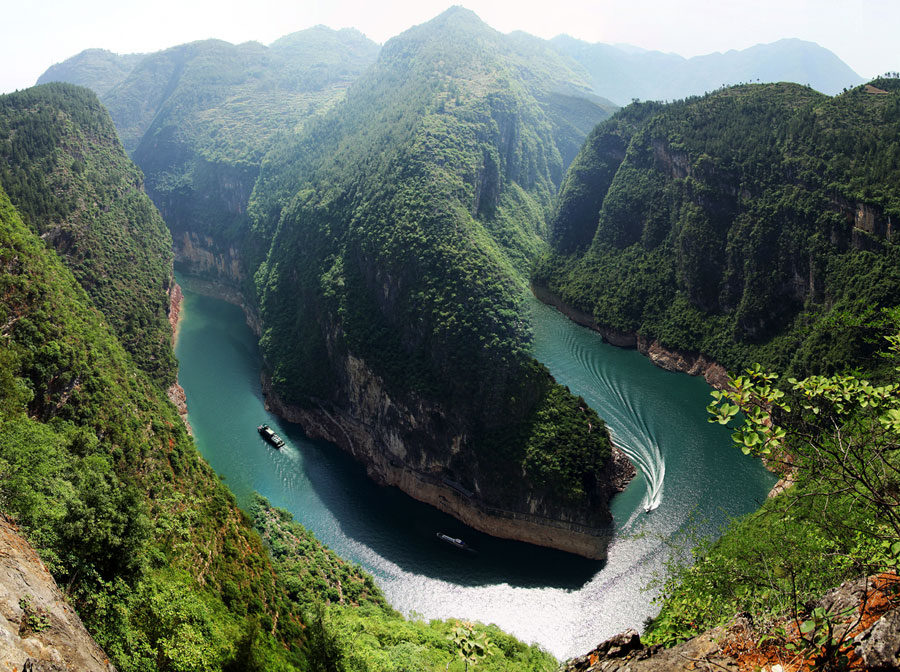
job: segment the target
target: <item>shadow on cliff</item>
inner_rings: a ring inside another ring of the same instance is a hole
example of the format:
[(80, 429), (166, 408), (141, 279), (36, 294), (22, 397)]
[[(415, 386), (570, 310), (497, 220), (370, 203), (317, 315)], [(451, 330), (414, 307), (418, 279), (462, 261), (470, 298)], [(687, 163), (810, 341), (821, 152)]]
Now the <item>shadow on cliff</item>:
[[(302, 454), (303, 467), (315, 492), (333, 516), (343, 535), (365, 546), (404, 571), (469, 587), (504, 583), (514, 587), (545, 587), (573, 590), (581, 588), (604, 566), (602, 562), (528, 544), (495, 538), (475, 530), (430, 506), (416, 501), (396, 488), (377, 485), (366, 476), (364, 467), (331, 443), (309, 440), (298, 426), (281, 421), (278, 426), (293, 448)], [(474, 552), (458, 549), (436, 538), (438, 532), (463, 539)]]

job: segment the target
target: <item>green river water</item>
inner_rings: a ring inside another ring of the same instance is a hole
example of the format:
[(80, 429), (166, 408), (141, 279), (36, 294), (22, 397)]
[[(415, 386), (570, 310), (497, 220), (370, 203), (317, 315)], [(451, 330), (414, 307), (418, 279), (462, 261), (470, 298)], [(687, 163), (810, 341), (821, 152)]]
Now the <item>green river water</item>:
[[(255, 490), (287, 510), (336, 552), (372, 573), (394, 607), (405, 614), (414, 611), (428, 618), (458, 617), (495, 623), (526, 641), (537, 641), (559, 658), (579, 654), (626, 627), (641, 628), (643, 620), (657, 611), (645, 586), (662, 574), (668, 551), (665, 541), (688, 525), (711, 535), (729, 518), (755, 509), (775, 480), (760, 465), (731, 446), (728, 431), (707, 421), (708, 386), (700, 379), (659, 370), (637, 352), (605, 345), (598, 334), (572, 323), (554, 309), (531, 300), (535, 356), (550, 368), (556, 379), (581, 395), (608, 422), (615, 440), (631, 457), (640, 474), (612, 504), (618, 532), (606, 563), (485, 536), (391, 488), (378, 487), (368, 480), (362, 467), (329, 443), (308, 440), (300, 429), (265, 411), (259, 383), (260, 358), (254, 337), (236, 306), (186, 290), (176, 352), (198, 448), (245, 506)], [(260, 438), (255, 427), (267, 421), (288, 443), (277, 452)], [(462, 537), (479, 550), (477, 555), (462, 553), (436, 539), (436, 531)]]

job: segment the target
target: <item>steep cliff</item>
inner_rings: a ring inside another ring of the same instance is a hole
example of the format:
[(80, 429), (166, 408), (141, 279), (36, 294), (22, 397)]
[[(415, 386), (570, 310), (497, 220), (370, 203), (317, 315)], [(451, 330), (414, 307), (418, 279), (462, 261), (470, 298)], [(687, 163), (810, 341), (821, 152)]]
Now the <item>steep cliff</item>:
[(786, 84), (743, 86), (669, 105), (641, 104), (631, 106), (596, 129), (566, 179), (551, 230), (552, 251), (537, 264), (532, 282), (603, 327), (633, 336), (633, 342), (658, 343), (661, 349), (696, 358), (703, 356), (732, 369), (758, 362), (797, 374), (873, 363), (871, 336), (880, 330), (878, 310), (895, 305), (900, 279), (895, 224), (900, 213), (900, 194), (897, 190), (900, 110), (898, 79), (875, 82), (889, 93), (873, 95), (863, 86), (831, 99), (804, 87)]
[(114, 672), (114, 668), (104, 653), (85, 629), (81, 621), (34, 550), (0, 514), (0, 663), (4, 668), (17, 671), (46, 672), (80, 671), (89, 672)]
[[(375, 479), (396, 485), (486, 531), (602, 558), (611, 520), (606, 500), (627, 477), (615, 472), (608, 432), (594, 412), (558, 385), (528, 354), (528, 331), (521, 306), (526, 268), (541, 246), (553, 197), (562, 177), (574, 128), (574, 110), (591, 110), (596, 120), (607, 115), (560, 59), (539, 60), (540, 41), (499, 35), (466, 10), (455, 9), (386, 43), (375, 66), (349, 89), (345, 103), (267, 158), (251, 204), (256, 235), (271, 238), (268, 255), (255, 275), (263, 326), (261, 343), (270, 373), (270, 403), (302, 422), (308, 431), (330, 438), (365, 462)], [(560, 98), (581, 98), (582, 108), (558, 105)]]
[[(267, 47), (253, 42), (236, 45), (217, 40), (200, 41), (145, 55), (121, 57), (89, 50), (49, 69), (40, 81), (56, 78), (93, 87), (110, 113), (125, 147), (145, 174), (147, 190), (172, 232), (176, 261), (184, 271), (229, 285), (233, 290), (253, 294), (244, 274), (253, 262), (244, 263), (241, 254), (256, 258), (247, 237), (247, 207), (264, 155), (281, 136), (297, 131), (308, 119), (326, 111), (342, 98), (348, 86), (377, 56), (378, 46), (354, 30), (333, 31), (320, 25), (282, 38)], [(120, 75), (110, 86), (114, 71)], [(98, 58), (106, 67), (97, 67)]]
[(0, 97), (0, 182), (33, 231), (53, 247), (102, 311), (135, 361), (163, 388), (174, 382), (176, 365), (171, 349), (167, 294), (172, 285), (172, 261), (171, 238), (162, 219), (142, 189), (143, 177), (123, 151), (109, 116), (93, 93), (84, 88), (63, 84), (49, 84)]
[[(177, 669), (187, 660), (201, 658), (210, 669), (219, 669), (254, 656), (297, 663), (301, 637), (299, 619), (291, 615), (261, 542), (223, 484), (196, 451), (174, 407), (122, 347), (110, 325), (53, 250), (25, 226), (4, 193), (0, 192), (0, 284), (3, 289), (0, 394), (0, 511), (15, 522), (61, 585), (89, 630), (121, 670)], [(266, 622), (265, 635), (246, 637), (261, 619)]]
[[(602, 557), (611, 520), (606, 501), (629, 476), (624, 459), (613, 460), (607, 428), (585, 404), (560, 387), (528, 356), (528, 331), (521, 307), (527, 269), (544, 244), (552, 202), (566, 168), (592, 124), (606, 117), (613, 106), (591, 94), (583, 80), (543, 41), (521, 34), (502, 36), (459, 7), (389, 42), (371, 68), (348, 87), (375, 53), (358, 34), (316, 29), (285, 38), (268, 47), (210, 42), (185, 45), (144, 58), (105, 98), (127, 146), (147, 175), (148, 190), (171, 227), (178, 266), (212, 285), (215, 292), (243, 305), (260, 336), (271, 382), (270, 403), (301, 410), (307, 429), (335, 439), (367, 463), (376, 479), (401, 485), (429, 502), (460, 494), (459, 515), (548, 522), (590, 538), (579, 552)], [(421, 491), (414, 474), (427, 474), (433, 493)]]

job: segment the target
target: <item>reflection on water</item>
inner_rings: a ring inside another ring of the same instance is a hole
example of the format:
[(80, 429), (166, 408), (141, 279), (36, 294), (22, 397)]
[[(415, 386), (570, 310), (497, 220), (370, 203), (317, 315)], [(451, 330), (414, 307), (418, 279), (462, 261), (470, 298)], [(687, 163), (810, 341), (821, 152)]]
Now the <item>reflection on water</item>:
[[(749, 511), (764, 497), (772, 479), (758, 465), (730, 448), (728, 432), (706, 422), (707, 387), (702, 381), (661, 371), (636, 353), (605, 346), (597, 335), (572, 324), (552, 309), (532, 303), (536, 355), (560, 381), (582, 396), (609, 424), (615, 440), (637, 464), (640, 475), (612, 505), (621, 536), (611, 545), (609, 561), (602, 563), (481, 534), (438, 511), (414, 501), (396, 489), (379, 487), (366, 478), (363, 467), (328, 443), (306, 439), (301, 430), (265, 412), (259, 386), (259, 356), (253, 337), (237, 307), (187, 291), (177, 350), (197, 446), (245, 506), (255, 490), (287, 510), (341, 556), (359, 563), (374, 575), (394, 607), (406, 613), (413, 610), (427, 617), (461, 617), (495, 623), (528, 641), (537, 641), (559, 657), (582, 653), (608, 635), (628, 627), (638, 627), (654, 610), (648, 593), (642, 591), (652, 573), (662, 571), (663, 539), (682, 527), (693, 514), (704, 521), (703, 530), (714, 531), (727, 517)], [(256, 433), (256, 425), (268, 422), (288, 443), (283, 450), (275, 450)], [(438, 540), (436, 531), (466, 540), (478, 553), (467, 553)]]

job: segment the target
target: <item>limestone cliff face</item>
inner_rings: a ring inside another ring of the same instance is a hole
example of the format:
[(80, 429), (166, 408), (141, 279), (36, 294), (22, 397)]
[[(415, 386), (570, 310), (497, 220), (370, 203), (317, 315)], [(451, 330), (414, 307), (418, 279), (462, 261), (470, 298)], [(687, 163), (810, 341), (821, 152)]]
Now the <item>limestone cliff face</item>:
[(213, 237), (192, 231), (185, 231), (173, 239), (173, 246), (175, 253), (175, 260), (187, 273), (216, 280), (239, 287), (246, 278), (241, 253), (237, 247), (217, 240)]
[(18, 672), (115, 672), (111, 662), (85, 629), (80, 619), (69, 604), (33, 548), (20, 536), (15, 528), (0, 515), (0, 669)]
[(516, 491), (501, 495), (484, 486), (478, 465), (471, 463), (471, 452), (464, 449), (467, 440), (462, 421), (449, 415), (446, 409), (410, 394), (402, 399), (392, 396), (363, 360), (348, 354), (343, 361), (343, 379), (344, 403), (323, 400), (318, 406), (303, 407), (284, 403), (273, 390), (269, 377), (262, 377), (267, 407), (290, 421), (301, 424), (309, 436), (333, 442), (365, 464), (370, 477), (382, 484), (395, 486), (414, 498), (431, 505), (488, 534), (566, 551), (596, 559), (605, 558), (612, 522), (606, 500), (625, 486), (634, 474), (634, 469), (623, 453), (615, 449), (595, 492), (596, 506), (577, 508), (561, 506), (551, 492), (533, 491), (526, 495)]

